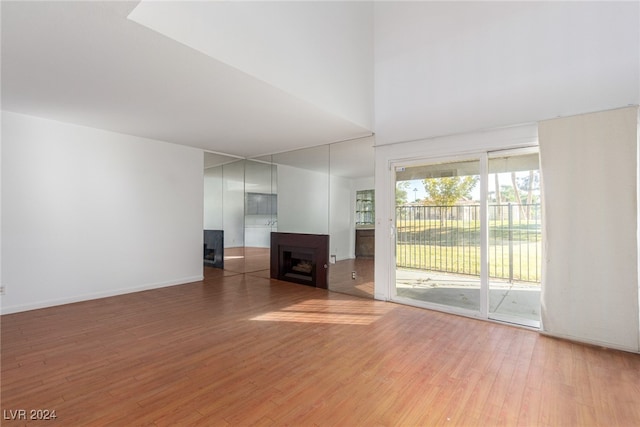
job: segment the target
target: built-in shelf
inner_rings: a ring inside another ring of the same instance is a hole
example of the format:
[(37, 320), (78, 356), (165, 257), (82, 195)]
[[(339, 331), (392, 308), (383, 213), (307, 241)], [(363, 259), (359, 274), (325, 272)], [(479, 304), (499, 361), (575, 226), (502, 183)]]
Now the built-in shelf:
[(356, 192), (356, 227), (368, 225), (373, 225), (375, 222), (375, 190), (361, 190)]

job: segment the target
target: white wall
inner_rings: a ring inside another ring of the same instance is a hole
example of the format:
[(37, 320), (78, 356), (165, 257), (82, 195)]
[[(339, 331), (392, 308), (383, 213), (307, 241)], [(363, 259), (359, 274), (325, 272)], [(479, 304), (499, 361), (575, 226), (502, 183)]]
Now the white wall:
[(486, 2), (375, 2), (375, 104), (376, 144), (380, 145), (523, 123), (640, 103), (640, 2)]
[(2, 111), (2, 284), (7, 288), (2, 300), (2, 312), (7, 313), (194, 281), (202, 279), (203, 154), (201, 150)]
[(278, 206), (278, 232), (321, 234), (328, 234), (329, 230), (328, 219), (329, 209), (328, 205), (329, 197), (329, 181), (328, 174), (311, 171), (280, 164), (277, 170)]
[(356, 195), (355, 191), (368, 190), (374, 189), (375, 185), (375, 181), (373, 176), (369, 177), (367, 177), (354, 179), (354, 192), (353, 196), (355, 201)]

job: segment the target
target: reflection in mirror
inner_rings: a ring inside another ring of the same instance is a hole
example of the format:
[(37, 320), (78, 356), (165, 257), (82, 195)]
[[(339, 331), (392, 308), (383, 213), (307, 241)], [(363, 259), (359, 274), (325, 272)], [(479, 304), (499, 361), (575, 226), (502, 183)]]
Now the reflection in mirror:
[(223, 215), (224, 244), (225, 250), (225, 270), (232, 272), (244, 273), (245, 269), (244, 232), (244, 180), (245, 160), (239, 160), (222, 165), (223, 181), (223, 191), (222, 195)]
[[(328, 260), (316, 266), (324, 271), (327, 278), (312, 286), (327, 287), (331, 290), (369, 298), (373, 298), (374, 213), (375, 209), (374, 186), (374, 147), (373, 137), (298, 150), (247, 160), (205, 153), (205, 228), (224, 232), (224, 270), (231, 273), (251, 273), (270, 278), (272, 273), (271, 258), (277, 259), (271, 253), (271, 232), (328, 236)], [(305, 284), (304, 257), (290, 253), (292, 274)], [(305, 239), (300, 236), (296, 236), (298, 242)]]
[(228, 193), (227, 178), (231, 177), (232, 187), (237, 187), (237, 166), (243, 162), (233, 157), (212, 153), (204, 152), (204, 210), (203, 215), (204, 235), (203, 239), (204, 247), (203, 259), (205, 268), (225, 268), (225, 248), (229, 243), (229, 236), (233, 236), (235, 241), (234, 245), (237, 246), (237, 233), (233, 230), (225, 236), (226, 217), (233, 216), (226, 212), (234, 207), (232, 202), (228, 208), (222, 203)]
[(278, 232), (317, 234), (329, 234), (328, 225), (329, 171), (329, 147), (326, 145), (272, 155), (273, 162), (277, 167), (277, 187), (278, 191), (277, 228)]
[(262, 276), (269, 278), (270, 259), (270, 232), (277, 227), (277, 208), (278, 204), (277, 195), (272, 184), (272, 178), (275, 174), (276, 166), (264, 161), (247, 160), (245, 164), (244, 223), (244, 272), (258, 273)]
[(329, 226), (328, 221), (329, 173), (329, 149), (327, 145), (271, 155), (273, 184), (273, 189), (277, 188), (277, 202), (276, 217), (273, 224), (270, 243), (270, 268), (269, 273), (271, 278), (322, 288), (327, 288)]
[(373, 281), (374, 275), (374, 217), (375, 213), (374, 180), (374, 144), (373, 137), (369, 137), (330, 145), (330, 197), (329, 201), (330, 211), (330, 242), (329, 289), (335, 291), (373, 299), (374, 291)]

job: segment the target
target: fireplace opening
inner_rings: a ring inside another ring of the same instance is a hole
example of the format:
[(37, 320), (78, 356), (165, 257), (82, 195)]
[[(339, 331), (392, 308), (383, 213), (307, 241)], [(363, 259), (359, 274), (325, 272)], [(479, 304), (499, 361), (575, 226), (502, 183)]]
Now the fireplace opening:
[(283, 258), (282, 267), (282, 275), (286, 277), (301, 280), (306, 282), (310, 285), (315, 286), (314, 281), (314, 274), (315, 266), (313, 253), (306, 252), (302, 252), (299, 250), (294, 249), (290, 250), (283, 250), (282, 253)]
[(271, 237), (271, 278), (316, 287), (326, 288), (328, 251), (328, 236), (324, 235), (272, 232)]

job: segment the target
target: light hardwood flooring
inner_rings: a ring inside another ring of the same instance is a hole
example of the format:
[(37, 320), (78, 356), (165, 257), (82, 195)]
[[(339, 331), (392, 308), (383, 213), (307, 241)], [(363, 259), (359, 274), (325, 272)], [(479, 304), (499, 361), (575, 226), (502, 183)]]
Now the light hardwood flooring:
[(225, 248), (224, 253), (224, 270), (229, 274), (262, 272), (266, 271), (267, 277), (269, 277), (270, 261), (270, 248), (246, 247), (239, 247), (237, 248)]
[[(333, 291), (366, 298), (374, 298), (374, 262), (373, 258), (357, 258), (339, 261), (334, 264), (329, 264), (328, 288)], [(355, 279), (352, 278), (352, 272), (355, 272)]]
[(56, 421), (2, 420), (2, 426), (21, 425), (101, 426), (176, 425), (409, 426), (451, 425), (470, 426), (591, 426), (640, 426), (640, 355), (582, 345), (546, 337), (532, 331), (282, 282), (251, 274), (236, 274), (207, 268), (205, 281), (114, 297), (1, 316), (2, 406), (4, 419), (17, 410), (56, 410)]
[[(357, 258), (339, 261), (334, 264), (329, 264), (328, 283), (328, 288), (333, 291), (366, 298), (374, 298), (374, 258)], [(252, 275), (268, 278), (270, 277), (270, 248), (240, 247), (238, 248), (225, 248), (224, 270), (226, 275), (231, 275), (239, 273), (248, 273)], [(355, 279), (351, 278), (353, 272), (357, 273)]]

